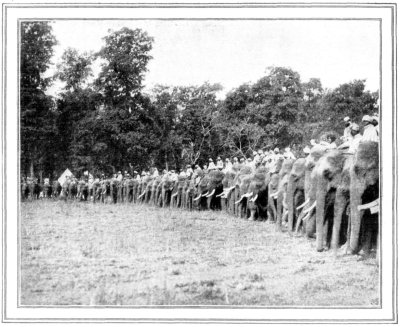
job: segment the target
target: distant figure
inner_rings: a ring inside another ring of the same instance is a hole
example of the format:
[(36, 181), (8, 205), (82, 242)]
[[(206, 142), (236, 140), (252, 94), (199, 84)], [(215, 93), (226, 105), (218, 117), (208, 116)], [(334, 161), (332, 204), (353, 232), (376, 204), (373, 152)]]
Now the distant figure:
[(379, 139), (377, 131), (375, 127), (372, 122), (373, 122), (372, 116), (366, 115), (364, 117), (363, 115), (362, 121), (364, 125), (364, 130), (362, 138), (362, 142), (366, 142), (368, 141), (375, 142), (379, 142)]
[(234, 157), (233, 160), (233, 164), (238, 164), (239, 162), (237, 157)]
[(351, 124), (350, 129), (351, 134), (349, 139), (338, 147), (338, 149), (348, 149), (348, 153), (350, 153), (354, 154), (356, 151), (360, 142), (362, 139), (362, 137), (360, 133), (360, 128), (358, 124), (354, 123)]
[(224, 167), (223, 161), (222, 161), (220, 156), (218, 156), (217, 159), (217, 166), (216, 164), (217, 169), (222, 170)]
[(291, 147), (286, 147), (285, 150), (284, 155), (283, 153), (284, 158), (289, 159), (296, 159), (295, 155), (292, 152), (290, 148)]
[(349, 117), (345, 117), (344, 120), (345, 124), (345, 128), (343, 134), (343, 136), (341, 138), (344, 142), (349, 141), (351, 137), (351, 125), (352, 125), (351, 121)]
[(216, 167), (212, 159), (210, 157), (209, 159), (208, 170), (215, 170), (216, 168)]
[(232, 164), (229, 158), (226, 158), (225, 163), (225, 171), (227, 171), (231, 169), (232, 168)]

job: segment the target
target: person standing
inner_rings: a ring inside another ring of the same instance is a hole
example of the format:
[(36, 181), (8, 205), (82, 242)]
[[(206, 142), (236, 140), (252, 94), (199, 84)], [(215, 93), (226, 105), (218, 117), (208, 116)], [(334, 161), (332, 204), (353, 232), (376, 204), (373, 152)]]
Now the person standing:
[(368, 141), (375, 142), (379, 142), (379, 139), (377, 131), (374, 125), (373, 126), (373, 121), (372, 117), (368, 115), (364, 115), (362, 119), (362, 121), (364, 125), (364, 130), (362, 138), (362, 142), (366, 142)]
[(343, 136), (341, 138), (344, 142), (348, 141), (352, 138), (351, 133), (351, 126), (352, 124), (350, 119), (348, 116), (344, 118), (345, 126), (344, 133), (343, 131)]

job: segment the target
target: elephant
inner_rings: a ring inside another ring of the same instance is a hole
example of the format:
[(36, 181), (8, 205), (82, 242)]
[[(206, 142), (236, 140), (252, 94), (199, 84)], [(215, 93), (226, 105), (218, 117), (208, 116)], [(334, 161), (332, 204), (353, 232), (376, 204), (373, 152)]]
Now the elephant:
[(194, 199), (195, 199), (198, 186), (199, 183), (204, 174), (202, 170), (196, 170), (192, 175), (189, 181), (188, 179), (186, 183), (186, 188), (184, 192), (184, 208), (188, 209), (189, 210), (193, 210), (194, 204)]
[[(347, 230), (346, 214), (346, 208), (349, 202), (350, 168), (352, 164), (352, 157), (338, 150), (334, 149), (329, 151), (319, 159), (312, 173), (312, 184), (311, 189), (315, 188), (315, 195), (316, 199), (315, 204), (316, 212), (316, 249), (320, 252), (328, 249), (330, 246), (334, 221), (341, 220), (341, 226), (342, 234), (344, 238)], [(337, 225), (338, 232), (341, 233)], [(338, 237), (335, 241), (337, 243)]]
[(243, 166), (240, 171), (236, 179), (236, 196), (239, 198), (234, 202), (237, 206), (235, 209), (236, 215), (241, 218), (247, 218), (247, 202), (248, 198), (251, 194), (248, 190), (251, 180), (253, 172), (252, 168), (248, 166)]
[(170, 205), (172, 192), (175, 183), (173, 179), (172, 179), (170, 175), (167, 174), (162, 177), (161, 184), (161, 206), (165, 208), (166, 207)]
[(206, 196), (207, 200), (207, 208), (213, 210), (221, 210), (221, 199), (220, 195), (221, 195), (223, 191), (223, 187), (222, 182), (224, 178), (225, 174), (222, 171), (218, 170), (211, 170), (208, 175), (209, 176), (207, 188), (208, 192)]
[(112, 201), (115, 205), (118, 201), (119, 191), (120, 187), (120, 183), (117, 179), (113, 178), (112, 178), (110, 182), (110, 188)]
[(186, 181), (186, 177), (184, 176), (179, 175), (178, 178), (179, 179), (175, 182), (171, 197), (171, 201), (170, 206), (173, 207), (178, 208), (182, 207), (182, 202), (183, 198), (184, 188)]
[(294, 163), (288, 177), (286, 200), (288, 215), (288, 230), (291, 234), (295, 227), (297, 221), (298, 215), (298, 210), (294, 210), (305, 202), (304, 187), (305, 176), (306, 162), (306, 158), (298, 158)]
[(92, 184), (92, 197), (93, 203), (94, 203), (101, 200), (101, 194), (102, 190), (100, 181), (98, 180), (94, 180)]
[(236, 214), (235, 210), (236, 206), (235, 207), (236, 195), (236, 179), (243, 165), (238, 164), (234, 164), (231, 168), (225, 172), (224, 180), (223, 178), (222, 182), (223, 188), (223, 192), (216, 196), (221, 198), (221, 202), (222, 206), (226, 209), (227, 213), (234, 215)]
[(62, 187), (60, 183), (59, 183), (58, 180), (57, 180), (53, 182), (52, 188), (53, 192), (52, 193), (52, 197), (59, 197), (60, 193), (61, 193)]
[(314, 176), (313, 171), (317, 163), (322, 156), (326, 154), (326, 148), (320, 145), (316, 145), (310, 150), (310, 154), (306, 157), (305, 161), (304, 184), (304, 190), (305, 202), (297, 207), (296, 208), (297, 211), (300, 211), (297, 218), (295, 231), (297, 235), (302, 227), (304, 231), (305, 231), (307, 238), (315, 238), (316, 226), (315, 208), (316, 194), (316, 182), (312, 180)]
[(161, 189), (160, 185), (162, 180), (161, 176), (158, 176), (154, 178), (152, 183), (151, 184), (151, 195), (149, 201), (151, 204), (156, 205), (159, 203), (160, 193), (161, 193)]
[(268, 185), (268, 201), (267, 214), (268, 218), (267, 219), (272, 222), (276, 222), (277, 220), (277, 203), (276, 205), (279, 183), (279, 175), (276, 173), (272, 173), (274, 174), (269, 173), (270, 175), (270, 181)]
[(87, 201), (89, 193), (89, 188), (88, 183), (82, 180), (78, 182), (77, 190), (78, 194), (77, 196), (79, 200)]
[(29, 186), (27, 182), (25, 181), (24, 180), (21, 184), (21, 199), (23, 200), (27, 200), (29, 197)]
[(277, 207), (276, 205), (277, 213), (277, 218), (276, 223), (278, 228), (281, 228), (283, 221), (286, 221), (287, 213), (286, 195), (289, 176), (292, 169), (294, 163), (294, 159), (285, 159), (282, 164), (282, 166), (279, 172), (279, 181), (277, 197)]
[(268, 196), (268, 187), (270, 180), (270, 176), (268, 168), (260, 166), (256, 171), (251, 177), (250, 184), (248, 188), (248, 193), (250, 193), (247, 204), (250, 215), (249, 220), (263, 220), (267, 218)]
[(111, 189), (110, 180), (106, 179), (101, 182), (101, 201), (102, 203), (106, 203), (108, 198), (111, 196)]
[(199, 180), (197, 184), (196, 193), (195, 192), (196, 197), (193, 200), (194, 206), (199, 210), (204, 210), (208, 209), (208, 205), (206, 196), (208, 195), (209, 174), (203, 171), (201, 175), (200, 173), (198, 177), (200, 179)]
[(75, 199), (78, 193), (77, 184), (77, 182), (74, 178), (69, 182), (68, 187), (68, 195), (69, 199)]
[(378, 217), (379, 205), (379, 144), (376, 142), (361, 142), (359, 145), (355, 155), (353, 164), (350, 169), (350, 238), (348, 244), (348, 251), (353, 254), (358, 253), (361, 247), (368, 253), (375, 240), (378, 247), (379, 245), (379, 221)]
[(42, 187), (41, 186), (42, 190), (44, 199), (45, 198), (50, 198), (52, 195), (52, 186), (48, 183), (44, 183)]
[(151, 182), (152, 178), (151, 176), (143, 176), (139, 184), (139, 194), (137, 198), (139, 202), (145, 202), (147, 193), (151, 191), (151, 189), (148, 189), (148, 184)]

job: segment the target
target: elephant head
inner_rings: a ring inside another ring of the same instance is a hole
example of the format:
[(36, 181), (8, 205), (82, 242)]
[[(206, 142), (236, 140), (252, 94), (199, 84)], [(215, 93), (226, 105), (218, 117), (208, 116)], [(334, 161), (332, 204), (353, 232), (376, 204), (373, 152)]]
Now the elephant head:
[(224, 178), (222, 181), (223, 188), (223, 192), (216, 196), (221, 196), (221, 201), (225, 201), (225, 205), (227, 210), (229, 214), (235, 214), (236, 189), (236, 179), (240, 171), (241, 167), (242, 166), (238, 164), (234, 164), (231, 168), (230, 170), (226, 171)]
[(186, 177), (184, 176), (179, 175), (177, 181), (176, 181), (172, 192), (171, 199), (171, 205), (176, 207), (180, 207), (181, 206), (183, 190), (186, 182)]
[(267, 218), (268, 194), (268, 187), (270, 179), (268, 168), (264, 167), (259, 167), (256, 171), (252, 176), (248, 189), (248, 193), (251, 193), (247, 203), (250, 214), (249, 220), (255, 220), (257, 213), (257, 218), (260, 220)]
[(237, 194), (239, 195), (239, 199), (234, 203), (238, 205), (238, 206), (236, 211), (238, 216), (242, 218), (246, 218), (247, 216), (247, 202), (248, 198), (252, 196), (252, 193), (247, 191), (249, 187), (252, 177), (252, 169), (249, 167), (243, 167), (238, 175), (236, 180)]
[(217, 170), (213, 170), (209, 172), (209, 176), (207, 188), (208, 194), (206, 195), (207, 201), (207, 205), (208, 209), (221, 209), (221, 200), (220, 195), (221, 195), (223, 191), (223, 187), (222, 183), (225, 174), (221, 171)]
[(346, 198), (341, 190), (346, 188), (344, 186), (348, 180), (348, 171), (344, 169), (346, 160), (348, 160), (348, 157), (338, 150), (331, 150), (321, 157), (314, 169), (312, 175), (312, 181), (313, 185), (311, 187), (312, 193), (315, 186), (315, 192), (316, 200), (312, 206), (307, 209), (310, 213), (314, 206), (316, 209), (316, 229), (317, 251), (323, 251), (329, 247), (330, 239), (329, 231), (333, 225), (335, 212), (340, 207), (342, 212), (346, 205)]
[(354, 157), (354, 164), (350, 170), (351, 182), (350, 188), (351, 226), (349, 247), (351, 253), (358, 253), (360, 246), (360, 233), (363, 229), (367, 236), (365, 240), (368, 251), (372, 235), (378, 237), (378, 230), (379, 226), (378, 222), (379, 200), (379, 144), (376, 142), (361, 142)]

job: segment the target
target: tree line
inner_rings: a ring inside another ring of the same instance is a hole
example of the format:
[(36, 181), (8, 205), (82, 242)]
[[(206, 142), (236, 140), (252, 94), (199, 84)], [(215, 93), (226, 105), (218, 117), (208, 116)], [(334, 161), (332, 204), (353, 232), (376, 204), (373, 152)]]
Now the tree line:
[[(83, 53), (71, 48), (66, 49), (53, 77), (46, 77), (57, 42), (49, 22), (23, 22), (21, 28), (20, 70), (21, 174), (55, 178), (67, 167), (78, 173), (88, 170), (96, 174), (102, 172), (109, 174), (130, 167), (136, 170), (156, 166), (160, 168), (175, 169), (187, 164), (205, 164), (209, 157), (226, 156), (248, 156), (253, 150), (290, 146), (299, 150), (312, 139), (329, 132), (342, 134), (343, 128), (343, 117), (348, 116), (355, 121), (360, 121), (363, 114), (371, 114), (377, 110), (378, 92), (365, 91), (365, 80), (355, 80), (331, 90), (324, 89), (319, 79), (314, 78), (302, 83), (299, 73), (287, 67), (269, 67), (267, 74), (254, 83), (243, 84), (230, 91), (224, 100), (217, 99), (223, 86), (206, 82), (198, 86), (173, 86), (159, 85), (149, 92), (143, 90), (143, 82), (151, 56), (154, 39), (141, 29), (130, 29), (125, 27), (117, 31), (110, 31), (103, 39), (105, 45), (95, 53)], [(63, 88), (55, 98), (45, 93), (55, 79), (63, 83)], [(98, 76), (93, 76), (92, 65), (97, 60), (102, 63)]]

